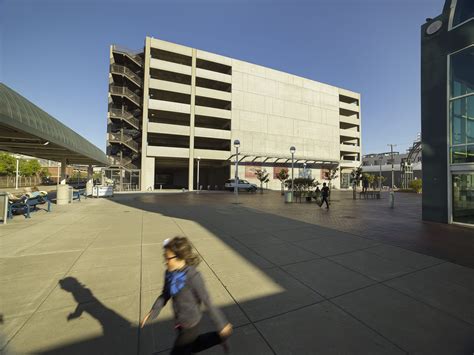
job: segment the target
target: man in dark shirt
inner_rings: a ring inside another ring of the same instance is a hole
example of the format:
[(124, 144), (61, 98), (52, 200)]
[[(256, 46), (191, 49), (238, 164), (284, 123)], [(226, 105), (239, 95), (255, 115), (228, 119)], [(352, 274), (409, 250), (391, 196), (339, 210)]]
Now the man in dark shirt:
[(323, 186), (321, 190), (322, 202), (320, 206), (321, 208), (325, 201), (326, 205), (326, 208), (329, 209), (329, 204), (328, 199), (330, 191), (329, 187), (325, 184), (327, 183), (323, 183)]

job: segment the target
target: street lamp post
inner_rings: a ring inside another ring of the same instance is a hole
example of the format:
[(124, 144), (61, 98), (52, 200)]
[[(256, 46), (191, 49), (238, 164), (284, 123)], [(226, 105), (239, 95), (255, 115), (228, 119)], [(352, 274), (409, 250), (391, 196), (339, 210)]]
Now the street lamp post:
[(292, 178), (291, 187), (292, 195), (292, 199), (293, 201), (294, 189), (294, 154), (296, 150), (297, 149), (293, 146), (290, 147), (290, 152), (292, 156), (292, 165), (291, 163), (292, 170), (291, 174)]
[(379, 163), (380, 167), (379, 172), (379, 189), (381, 192), (382, 188), (382, 168), (383, 156), (380, 156), (379, 159)]
[(16, 178), (15, 187), (16, 191), (18, 189), (19, 173), (19, 156), (17, 155), (15, 156), (16, 160)]
[(200, 160), (202, 158), (198, 157), (197, 158), (197, 189), (199, 194), (200, 190), (200, 185), (199, 176)]
[(235, 163), (235, 177), (234, 184), (235, 182), (234, 189), (234, 193), (237, 199), (238, 197), (238, 185), (239, 181), (238, 172), (238, 157), (239, 153), (240, 141), (236, 139), (235, 141), (234, 139), (234, 147), (236, 148)]

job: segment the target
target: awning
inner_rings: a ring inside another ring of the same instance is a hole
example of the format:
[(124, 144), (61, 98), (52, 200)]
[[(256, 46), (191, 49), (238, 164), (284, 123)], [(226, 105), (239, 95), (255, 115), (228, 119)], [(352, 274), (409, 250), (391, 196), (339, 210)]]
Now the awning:
[[(239, 164), (252, 165), (260, 165), (291, 164), (292, 159), (291, 155), (276, 155), (261, 153), (257, 153), (239, 152)], [(319, 157), (297, 156), (295, 155), (293, 160), (294, 164), (305, 164), (310, 165), (316, 168), (330, 169), (339, 166), (339, 161), (317, 158)], [(235, 154), (231, 154), (227, 161), (235, 161)]]
[(104, 152), (81, 136), (32, 103), (28, 100), (2, 83), (0, 83), (0, 150), (56, 161), (60, 161), (66, 157), (68, 164), (79, 164), (108, 165), (108, 161)]

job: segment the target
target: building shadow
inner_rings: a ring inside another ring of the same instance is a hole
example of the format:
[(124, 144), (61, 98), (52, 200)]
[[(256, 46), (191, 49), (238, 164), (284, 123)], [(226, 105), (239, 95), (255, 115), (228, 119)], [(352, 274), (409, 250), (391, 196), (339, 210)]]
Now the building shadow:
[[(227, 245), (229, 249), (239, 255), (245, 261), (270, 280), (282, 287), (280, 292), (247, 300), (221, 308), (230, 320), (238, 328), (253, 327), (252, 323), (271, 317), (278, 313), (284, 313), (312, 303), (322, 302), (326, 299), (315, 292), (311, 301), (295, 301), (291, 296), (299, 292), (303, 294), (311, 291), (297, 282), (293, 283), (285, 280), (277, 265), (267, 258), (270, 267), (262, 267), (252, 255), (265, 260), (264, 256), (256, 254), (246, 244), (246, 239), (239, 239), (240, 231), (247, 230), (256, 238), (279, 230), (282, 241), (292, 241), (294, 236), (298, 238), (296, 230), (310, 229), (317, 237), (334, 236), (334, 232), (343, 233), (332, 229), (248, 208), (243, 205), (231, 205), (232, 199), (217, 202), (210, 196), (189, 194), (186, 199), (177, 199), (174, 195), (138, 194), (118, 195), (111, 201), (127, 207), (182, 220), (192, 221)], [(67, 316), (69, 322), (74, 322), (83, 314), (88, 314), (99, 322), (103, 330), (102, 335), (39, 351), (36, 353), (49, 355), (70, 354), (150, 354), (158, 352), (167, 353), (171, 347), (175, 334), (173, 320), (160, 318), (155, 322), (146, 326), (142, 329), (128, 321), (125, 317), (108, 307), (93, 295), (92, 291), (71, 276), (58, 281), (64, 291), (69, 292), (78, 304)], [(212, 329), (212, 322), (205, 316), (202, 330)], [(304, 291), (293, 291), (294, 286), (304, 288)], [(149, 311), (142, 306), (140, 316)], [(341, 342), (339, 350), (344, 351), (344, 346)], [(395, 343), (385, 338), (388, 343)], [(245, 341), (239, 338), (238, 342)], [(247, 349), (252, 348), (250, 344)]]

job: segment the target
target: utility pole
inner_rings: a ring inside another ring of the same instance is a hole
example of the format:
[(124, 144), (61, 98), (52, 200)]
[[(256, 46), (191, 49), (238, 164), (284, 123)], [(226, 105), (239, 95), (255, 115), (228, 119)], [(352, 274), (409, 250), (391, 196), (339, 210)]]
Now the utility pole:
[(395, 147), (398, 145), (394, 144), (386, 144), (391, 147), (391, 180), (391, 188), (393, 191), (394, 183), (394, 164), (393, 151), (393, 147)]

